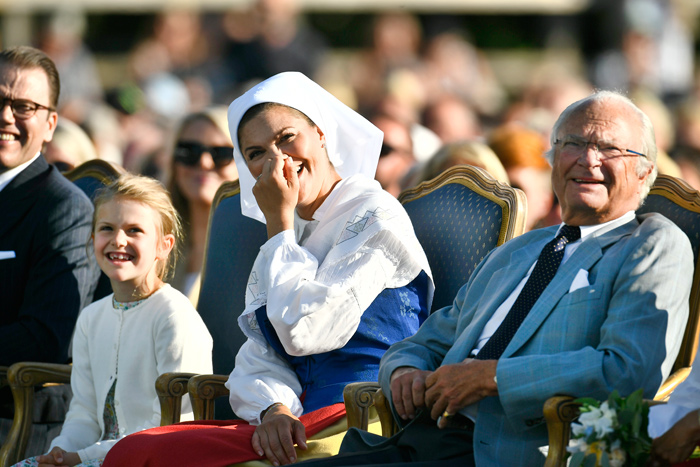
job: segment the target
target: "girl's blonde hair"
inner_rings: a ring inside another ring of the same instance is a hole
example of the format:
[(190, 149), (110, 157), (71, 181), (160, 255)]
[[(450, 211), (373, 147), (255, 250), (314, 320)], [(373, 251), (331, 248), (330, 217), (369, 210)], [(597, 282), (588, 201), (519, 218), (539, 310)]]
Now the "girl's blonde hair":
[(127, 173), (122, 175), (113, 182), (98, 191), (94, 201), (95, 208), (92, 223), (92, 232), (94, 233), (99, 209), (103, 204), (117, 198), (139, 202), (151, 208), (158, 214), (159, 220), (156, 224), (161, 240), (168, 234), (172, 234), (176, 240), (167, 261), (159, 261), (157, 267), (157, 274), (160, 279), (165, 281), (172, 273), (178, 257), (178, 248), (182, 239), (182, 227), (179, 215), (174, 207), (168, 192), (160, 182), (149, 177)]

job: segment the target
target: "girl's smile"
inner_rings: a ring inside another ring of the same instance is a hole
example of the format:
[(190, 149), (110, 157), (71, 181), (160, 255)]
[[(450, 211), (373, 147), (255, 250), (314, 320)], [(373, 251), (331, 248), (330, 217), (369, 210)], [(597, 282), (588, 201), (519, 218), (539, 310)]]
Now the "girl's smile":
[(99, 267), (110, 279), (116, 300), (124, 302), (142, 298), (156, 291), (163, 284), (157, 274), (157, 261), (166, 260), (175, 238), (171, 235), (162, 236), (156, 222), (159, 216), (152, 208), (135, 200), (116, 198), (102, 204), (98, 209), (97, 218), (93, 235), (96, 257)]

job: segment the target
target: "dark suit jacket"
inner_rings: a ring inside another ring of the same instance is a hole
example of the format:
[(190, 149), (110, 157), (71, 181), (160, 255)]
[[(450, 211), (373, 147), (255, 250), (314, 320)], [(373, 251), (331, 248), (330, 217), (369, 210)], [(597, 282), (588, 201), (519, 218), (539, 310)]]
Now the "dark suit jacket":
[(90, 235), (93, 205), (86, 195), (40, 156), (0, 191), (0, 252), (14, 251), (15, 258), (0, 259), (0, 365), (9, 365), (18, 361), (67, 362), (69, 345), (79, 311), (92, 301), (99, 271), (93, 258), (87, 258), (86, 245)]

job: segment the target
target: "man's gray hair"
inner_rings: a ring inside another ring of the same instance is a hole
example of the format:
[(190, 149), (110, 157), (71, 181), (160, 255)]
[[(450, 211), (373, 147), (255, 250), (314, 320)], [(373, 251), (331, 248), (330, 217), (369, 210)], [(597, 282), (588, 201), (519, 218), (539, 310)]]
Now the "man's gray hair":
[(627, 97), (617, 92), (604, 90), (596, 92), (585, 98), (575, 102), (567, 107), (561, 114), (555, 123), (552, 130), (550, 138), (551, 148), (545, 152), (545, 157), (552, 166), (556, 152), (555, 142), (559, 139), (559, 132), (561, 128), (571, 115), (580, 108), (594, 102), (599, 102), (607, 100), (613, 100), (625, 104), (636, 113), (640, 120), (642, 132), (641, 151), (646, 157), (638, 157), (637, 175), (641, 177), (652, 167), (652, 171), (647, 178), (644, 186), (640, 195), (640, 205), (642, 204), (655, 180), (658, 172), (656, 163), (657, 159), (657, 149), (653, 126), (648, 116), (643, 112)]

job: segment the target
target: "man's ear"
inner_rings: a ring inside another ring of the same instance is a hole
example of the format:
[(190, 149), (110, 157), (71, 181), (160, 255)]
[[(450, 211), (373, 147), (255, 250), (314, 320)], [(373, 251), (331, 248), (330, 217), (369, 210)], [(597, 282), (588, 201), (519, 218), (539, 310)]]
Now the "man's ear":
[(54, 111), (50, 111), (47, 122), (48, 124), (48, 129), (44, 136), (44, 142), (47, 143), (51, 141), (57, 125), (58, 117), (58, 113)]
[(647, 169), (646, 172), (639, 177), (640, 181), (643, 181), (647, 179), (651, 174), (652, 173), (655, 166), (655, 164), (651, 164)]

